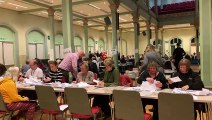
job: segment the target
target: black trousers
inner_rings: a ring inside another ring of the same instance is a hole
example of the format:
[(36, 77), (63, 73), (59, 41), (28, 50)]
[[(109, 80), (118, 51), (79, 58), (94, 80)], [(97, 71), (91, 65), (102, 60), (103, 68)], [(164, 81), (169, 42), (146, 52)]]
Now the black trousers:
[(29, 98), (31, 100), (37, 100), (37, 95), (35, 90), (22, 90), (18, 92), (20, 93), (19, 94), (22, 96), (25, 96)]
[(105, 95), (95, 95), (94, 97), (93, 106), (99, 106), (105, 115), (106, 116), (111, 116), (111, 109), (109, 105), (110, 100), (109, 97), (111, 98), (113, 96)]

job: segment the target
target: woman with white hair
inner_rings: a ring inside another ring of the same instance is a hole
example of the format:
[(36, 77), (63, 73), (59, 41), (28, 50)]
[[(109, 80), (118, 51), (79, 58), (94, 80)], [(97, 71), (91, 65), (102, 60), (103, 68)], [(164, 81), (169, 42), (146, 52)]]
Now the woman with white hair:
[(17, 67), (9, 67), (7, 71), (8, 71), (6, 74), (6, 76), (12, 77), (11, 78), (15, 83), (18, 79), (19, 75), (19, 68)]
[[(23, 97), (18, 94), (18, 91), (14, 82), (14, 78), (16, 78), (18, 74), (16, 73), (19, 73), (19, 69), (15, 68), (17, 67), (12, 67), (7, 70), (9, 71), (6, 71), (6, 67), (2, 64), (0, 64), (0, 75), (2, 78), (0, 80), (0, 92), (2, 96), (4, 101), (6, 104), (7, 109), (12, 111), (21, 110), (18, 112), (25, 112), (27, 120), (33, 120), (34, 112), (35, 112), (35, 108), (36, 104), (32, 102), (29, 102), (29, 98), (27, 97)], [(12, 118), (15, 119), (19, 119), (17, 118)], [(15, 76), (16, 74), (16, 77)]]

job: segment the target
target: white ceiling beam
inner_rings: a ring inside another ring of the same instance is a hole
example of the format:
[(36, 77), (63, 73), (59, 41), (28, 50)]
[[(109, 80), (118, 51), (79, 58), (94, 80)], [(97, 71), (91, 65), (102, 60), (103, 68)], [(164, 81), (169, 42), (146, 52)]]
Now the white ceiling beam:
[[(108, 17), (112, 15), (110, 14), (106, 14), (108, 15), (103, 15), (95, 16), (87, 17), (87, 19), (92, 19), (99, 18), (103, 18), (108, 16)], [(121, 15), (130, 14), (134, 12), (132, 11), (128, 11), (130, 12), (124, 12), (118, 14)]]
[[(32, 3), (30, 4), (36, 5), (42, 7), (42, 8), (33, 9), (21, 11), (21, 13), (27, 13), (41, 11), (49, 8), (50, 7), (55, 8), (53, 9), (57, 8), (61, 8), (61, 5), (49, 6), (45, 4), (42, 4), (42, 3), (30, 0), (23, 0), (23, 2)], [(73, 2), (72, 5), (78, 5), (90, 3), (96, 2), (94, 3), (104, 1), (102, 0), (83, 0), (85, 1), (81, 1)]]
[(31, 0), (22, 0), (25, 2), (33, 4), (39, 6), (43, 8), (49, 8), (50, 6), (42, 3)]
[[(150, 16), (148, 12), (148, 7), (144, 4), (144, 0), (136, 0), (138, 1), (134, 0), (120, 0), (122, 4), (128, 8), (133, 11), (137, 11), (137, 7), (139, 8), (138, 12), (140, 17), (141, 15), (144, 19), (149, 20)], [(155, 17), (151, 17), (151, 23), (155, 24), (156, 25), (158, 24), (157, 19), (156, 21)]]

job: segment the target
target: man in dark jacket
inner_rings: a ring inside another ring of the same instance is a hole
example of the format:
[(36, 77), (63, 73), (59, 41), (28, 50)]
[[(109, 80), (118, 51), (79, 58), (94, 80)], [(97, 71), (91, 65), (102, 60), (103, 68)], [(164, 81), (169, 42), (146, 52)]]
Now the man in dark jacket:
[(177, 43), (177, 47), (174, 51), (173, 53), (173, 57), (175, 61), (174, 64), (177, 70), (178, 71), (179, 71), (178, 64), (181, 59), (183, 59), (183, 56), (186, 54), (183, 48), (180, 47), (180, 43)]

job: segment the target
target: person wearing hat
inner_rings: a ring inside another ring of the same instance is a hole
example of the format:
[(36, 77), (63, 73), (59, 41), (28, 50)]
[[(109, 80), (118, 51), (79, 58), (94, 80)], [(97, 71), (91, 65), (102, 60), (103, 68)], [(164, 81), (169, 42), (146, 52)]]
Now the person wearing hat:
[(179, 71), (179, 69), (178, 64), (181, 59), (183, 59), (183, 56), (186, 54), (183, 48), (179, 47), (181, 46), (180, 43), (177, 43), (177, 49), (176, 47), (173, 53), (174, 64), (176, 68), (177, 71)]

